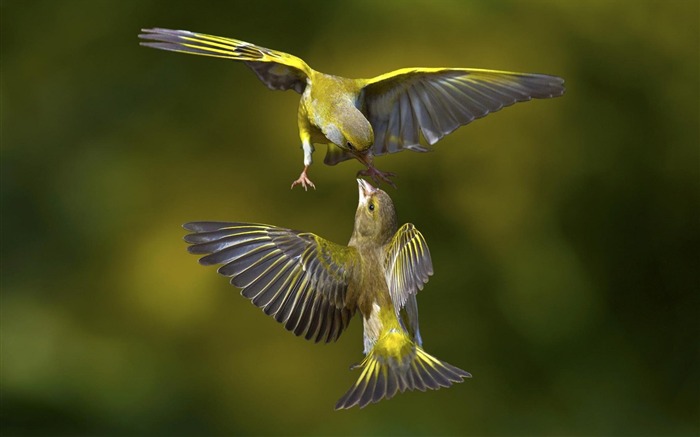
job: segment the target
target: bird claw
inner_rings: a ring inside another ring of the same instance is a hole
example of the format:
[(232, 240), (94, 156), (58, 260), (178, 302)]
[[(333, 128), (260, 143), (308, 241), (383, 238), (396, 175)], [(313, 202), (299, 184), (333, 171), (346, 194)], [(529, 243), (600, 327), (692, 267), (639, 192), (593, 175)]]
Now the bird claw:
[(396, 189), (397, 187), (394, 183), (390, 178), (395, 177), (397, 174), (390, 172), (385, 172), (381, 171), (374, 167), (375, 166), (370, 165), (367, 169), (358, 171), (357, 175), (369, 177), (378, 184), (380, 184), (383, 182), (391, 186)]
[(308, 186), (312, 187), (312, 188), (316, 189), (315, 184), (308, 178), (307, 173), (307, 168), (306, 166), (300, 175), (299, 178), (294, 181), (293, 182), (290, 188), (291, 189), (292, 189), (297, 185), (301, 185), (304, 189), (306, 191), (308, 190)]

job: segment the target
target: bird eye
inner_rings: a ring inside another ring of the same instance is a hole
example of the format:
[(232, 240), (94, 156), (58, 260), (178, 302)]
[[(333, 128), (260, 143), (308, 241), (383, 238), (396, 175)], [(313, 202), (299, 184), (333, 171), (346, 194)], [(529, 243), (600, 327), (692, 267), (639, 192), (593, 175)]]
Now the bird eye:
[(370, 203), (368, 207), (370, 211), (374, 211), (375, 207), (376, 206), (372, 203)]
[(352, 150), (354, 150), (354, 146), (349, 142), (347, 142), (347, 146)]

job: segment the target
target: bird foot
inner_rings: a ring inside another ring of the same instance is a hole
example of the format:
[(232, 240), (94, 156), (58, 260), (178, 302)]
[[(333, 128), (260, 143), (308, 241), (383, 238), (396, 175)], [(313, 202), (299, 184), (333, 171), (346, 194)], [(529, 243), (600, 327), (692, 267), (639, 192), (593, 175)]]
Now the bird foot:
[(378, 184), (380, 184), (383, 182), (391, 186), (396, 189), (397, 187), (391, 179), (391, 178), (396, 176), (396, 174), (391, 172), (384, 172), (379, 170), (370, 164), (365, 170), (358, 171), (357, 176), (364, 176), (372, 178), (372, 180)]
[(300, 185), (305, 189), (303, 190), (307, 191), (308, 187), (312, 187), (316, 190), (315, 184), (308, 178), (307, 173), (308, 167), (304, 167), (304, 168), (299, 177), (299, 178), (294, 181), (293, 182), (290, 188), (291, 189), (293, 189), (295, 185)]

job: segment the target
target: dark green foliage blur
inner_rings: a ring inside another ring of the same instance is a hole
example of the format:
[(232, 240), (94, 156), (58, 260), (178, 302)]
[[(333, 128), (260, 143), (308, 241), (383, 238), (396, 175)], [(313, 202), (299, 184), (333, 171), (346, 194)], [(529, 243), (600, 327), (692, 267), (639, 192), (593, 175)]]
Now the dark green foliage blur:
[[(258, 2), (97, 0), (1, 1), (1, 209), (1, 435), (700, 435), (700, 128), (700, 4), (696, 1), (281, 1)], [(518, 104), (454, 132), (427, 154), (405, 152), (376, 160), (380, 169), (397, 172), (398, 190), (389, 189), (402, 222), (413, 222), (428, 239), (436, 274), (418, 297), (426, 351), (472, 373), (474, 378), (447, 390), (404, 394), (361, 410), (333, 412), (333, 404), (359, 376), (347, 368), (362, 358), (362, 324), (359, 316), (336, 344), (317, 345), (295, 337), (244, 299), (227, 281), (186, 253), (181, 224), (195, 219), (254, 221), (311, 231), (341, 244), (349, 239), (357, 200), (356, 161), (324, 167), (325, 146), (318, 147), (310, 174), (318, 191), (288, 190), (303, 164), (296, 122), (298, 94), (268, 91), (243, 64), (146, 49), (137, 44), (140, 27), (178, 28), (234, 37), (298, 55), (319, 71), (366, 78), (402, 67), (475, 67), (555, 74), (567, 79), (567, 94), (563, 98)]]

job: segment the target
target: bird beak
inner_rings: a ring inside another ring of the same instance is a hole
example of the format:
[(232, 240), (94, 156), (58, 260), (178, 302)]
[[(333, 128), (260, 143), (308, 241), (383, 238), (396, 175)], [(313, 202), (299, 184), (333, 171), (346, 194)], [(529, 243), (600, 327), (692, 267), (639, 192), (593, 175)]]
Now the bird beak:
[(359, 200), (360, 204), (365, 203), (368, 198), (378, 190), (370, 184), (364, 180), (357, 178), (359, 193)]

